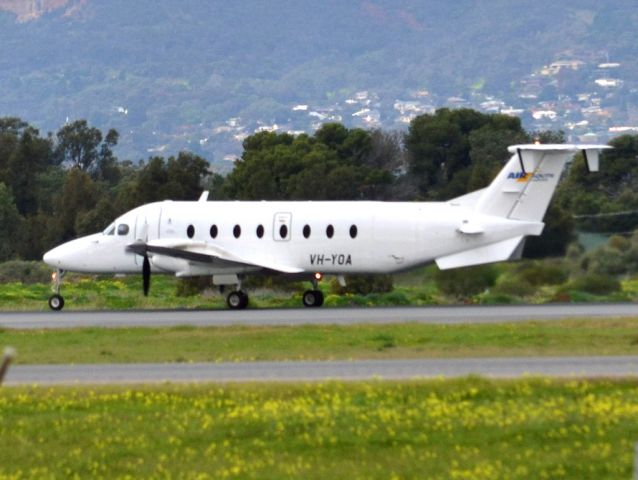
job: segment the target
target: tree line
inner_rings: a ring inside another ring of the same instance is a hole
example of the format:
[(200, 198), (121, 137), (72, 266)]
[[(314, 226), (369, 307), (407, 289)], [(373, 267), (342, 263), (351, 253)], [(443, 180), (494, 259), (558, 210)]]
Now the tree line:
[[(165, 199), (195, 200), (204, 188), (210, 190), (212, 199), (261, 200), (372, 200), (405, 201), (444, 200), (487, 186), (508, 157), (507, 145), (538, 140), (545, 143), (564, 141), (562, 132), (526, 132), (519, 119), (497, 114), (485, 114), (469, 109), (441, 109), (432, 114), (416, 117), (405, 133), (349, 128), (337, 123), (325, 124), (313, 134), (292, 135), (284, 133), (261, 132), (248, 137), (243, 141), (243, 152), (231, 173), (224, 177), (210, 171), (208, 161), (195, 154), (186, 151), (170, 157), (155, 156), (136, 162), (118, 159), (114, 153), (119, 135), (114, 128), (105, 133), (81, 120), (67, 124), (54, 134), (43, 135), (33, 126), (18, 118), (0, 118), (0, 259), (40, 259), (44, 251), (66, 240), (101, 230), (119, 215), (141, 204)], [(547, 226), (543, 236), (528, 242), (526, 256), (562, 255), (572, 239), (577, 221), (590, 230), (627, 231), (635, 229), (638, 218), (633, 214), (607, 215), (612, 212), (638, 210), (638, 136), (621, 136), (611, 142), (615, 149), (606, 153), (600, 174), (588, 176), (583, 160), (577, 156), (567, 178), (561, 183), (546, 218)]]

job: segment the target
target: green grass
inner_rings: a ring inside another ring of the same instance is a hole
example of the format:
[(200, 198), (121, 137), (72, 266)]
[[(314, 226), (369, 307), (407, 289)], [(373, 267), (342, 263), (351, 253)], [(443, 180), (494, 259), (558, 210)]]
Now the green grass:
[(468, 325), (432, 325), (412, 323), (387, 325), (315, 326), (253, 326), (145, 328), (88, 328), (61, 330), (0, 330), (0, 345), (11, 345), (18, 350), (17, 362), (23, 364), (154, 362), (359, 359), (424, 358), (553, 355), (638, 355), (638, 317), (620, 319), (570, 320), (551, 322), (534, 322)]
[(0, 388), (0, 479), (92, 478), (277, 479), (424, 479), (606, 479), (630, 478), (638, 429), (638, 381), (565, 382), (536, 379), (497, 381), (470, 378), (450, 381), (373, 382), (308, 384), (174, 385), (134, 387), (106, 387)]
[[(225, 298), (214, 289), (190, 296), (176, 296), (178, 278), (166, 275), (153, 275), (149, 297), (142, 296), (140, 275), (130, 275), (121, 277), (69, 274), (64, 279), (62, 287), (66, 310), (83, 310), (96, 309), (100, 310), (196, 308), (226, 308)], [(434, 279), (435, 266), (429, 266), (394, 276), (394, 291), (387, 293), (374, 293), (366, 295), (336, 295), (331, 293), (331, 284), (337, 282), (327, 277), (320, 285), (326, 297), (325, 307), (346, 306), (381, 306), (447, 304), (458, 303), (461, 299), (446, 296), (439, 292)], [(607, 295), (594, 295), (577, 291), (560, 291), (560, 285), (538, 286), (532, 294), (525, 296), (486, 291), (462, 300), (473, 303), (545, 303), (558, 300), (565, 302), (610, 301), (627, 301), (638, 300), (638, 277), (622, 279), (622, 291)], [(47, 299), (52, 294), (52, 285), (39, 283), (29, 284), (12, 282), (0, 284), (0, 311), (48, 311)], [(301, 306), (301, 293), (310, 286), (309, 282), (294, 282), (275, 288), (249, 288), (250, 302), (249, 308), (261, 308)], [(495, 268), (501, 276), (518, 268), (515, 264), (498, 264)]]

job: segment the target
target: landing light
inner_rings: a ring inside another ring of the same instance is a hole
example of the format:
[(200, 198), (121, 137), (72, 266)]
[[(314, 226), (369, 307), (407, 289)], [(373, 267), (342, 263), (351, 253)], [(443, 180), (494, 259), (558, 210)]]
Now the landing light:
[(56, 282), (57, 278), (57, 272), (52, 272), (51, 276), (51, 280), (54, 282)]
[(317, 271), (314, 275), (315, 280), (317, 281), (321, 281), (323, 277), (324, 276), (320, 273), (318, 272)]

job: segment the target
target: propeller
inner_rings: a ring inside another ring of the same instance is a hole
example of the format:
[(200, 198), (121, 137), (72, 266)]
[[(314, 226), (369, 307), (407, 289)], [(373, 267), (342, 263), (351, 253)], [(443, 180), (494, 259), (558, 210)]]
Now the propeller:
[(144, 296), (148, 296), (150, 284), (151, 268), (149, 260), (147, 255), (144, 255), (143, 260), (142, 272), (143, 286), (143, 290)]
[(150, 262), (147, 253), (147, 244), (141, 241), (138, 241), (132, 244), (131, 244), (126, 247), (126, 251), (134, 253), (143, 257), (142, 270), (142, 280), (143, 290), (144, 296), (148, 296), (150, 286), (151, 268)]

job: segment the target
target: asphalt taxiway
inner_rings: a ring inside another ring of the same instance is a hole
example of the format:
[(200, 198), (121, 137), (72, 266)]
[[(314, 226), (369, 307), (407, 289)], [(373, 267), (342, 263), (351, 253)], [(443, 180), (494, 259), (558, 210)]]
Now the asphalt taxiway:
[(411, 322), (441, 324), (486, 323), (515, 322), (530, 320), (545, 321), (572, 318), (615, 317), (638, 317), (638, 303), (614, 303), (610, 304), (559, 304), (491, 306), (439, 306), (384, 308), (322, 308), (226, 310), (114, 311), (8, 312), (0, 313), (0, 328), (25, 329), (42, 329), (88, 327), (114, 328), (119, 327), (164, 327), (190, 325), (195, 326), (336, 324), (341, 325), (366, 323), (377, 324)]
[[(562, 377), (638, 377), (638, 356), (603, 357), (530, 357), (396, 360), (247, 362), (227, 363), (158, 363), (67, 365), (17, 365), (10, 368), (5, 382), (10, 385), (31, 384), (93, 384), (122, 383), (264, 381), (317, 381), (322, 380), (398, 379), (464, 376), (474, 374), (489, 377), (517, 377), (527, 375)], [(125, 311), (114, 312), (80, 311), (0, 313), (0, 329), (53, 329), (87, 327), (165, 327), (185, 325), (201, 326), (248, 325), (361, 324), (383, 324), (409, 322), (440, 324), (456, 324), (559, 320), (569, 318), (604, 318), (638, 317), (638, 305), (630, 303), (616, 304), (565, 304), (498, 306), (441, 306), (389, 308), (272, 309), (233, 311), (225, 310)]]
[(471, 375), (479, 375), (492, 378), (511, 378), (529, 375), (568, 378), (627, 377), (638, 377), (638, 356), (597, 357), (536, 357), (393, 360), (258, 362), (216, 363), (114, 364), (72, 365), (36, 365), (14, 366), (9, 371), (4, 383), (11, 385), (98, 384), (175, 383), (193, 382), (302, 381), (432, 378), (441, 377), (450, 378)]

